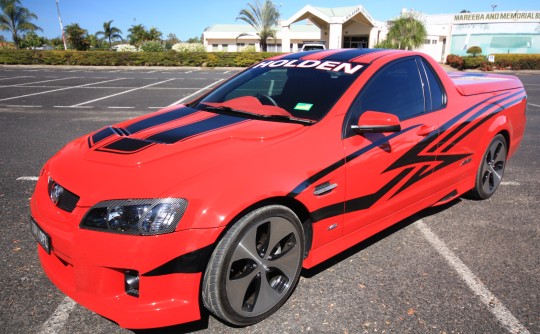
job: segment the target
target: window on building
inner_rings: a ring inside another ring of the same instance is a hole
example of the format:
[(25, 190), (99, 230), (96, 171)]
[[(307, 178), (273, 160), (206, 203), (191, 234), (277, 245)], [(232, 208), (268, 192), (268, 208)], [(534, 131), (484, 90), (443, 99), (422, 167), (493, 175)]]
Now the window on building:
[(433, 39), (431, 44), (437, 44), (437, 40), (434, 39), (434, 41)]
[(222, 51), (227, 52), (228, 52), (228, 44), (222, 44)]
[(267, 51), (270, 52), (282, 52), (282, 44), (268, 44), (267, 47)]
[(344, 37), (343, 46), (345, 48), (367, 48), (369, 44), (369, 36), (346, 36)]
[(424, 44), (431, 44), (431, 40), (429, 39), (424, 39)]
[(219, 51), (219, 44), (212, 44), (212, 51), (215, 52)]
[(505, 48), (509, 49), (514, 48), (525, 48), (530, 47), (532, 41), (532, 37), (514, 36), (511, 35), (507, 36), (493, 36), (490, 45), (491, 48)]
[(237, 51), (243, 51), (243, 50), (245, 47), (245, 43), (236, 43), (237, 49)]

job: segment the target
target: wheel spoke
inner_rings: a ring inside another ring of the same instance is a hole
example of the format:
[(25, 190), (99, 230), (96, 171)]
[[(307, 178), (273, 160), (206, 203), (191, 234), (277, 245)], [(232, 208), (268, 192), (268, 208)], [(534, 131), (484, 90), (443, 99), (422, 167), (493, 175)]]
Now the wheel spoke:
[(227, 296), (232, 307), (236, 310), (241, 310), (249, 287), (253, 280), (257, 278), (257, 274), (261, 274), (259, 270), (255, 270), (248, 275), (242, 278), (238, 279), (228, 279), (226, 287), (227, 291)]
[(240, 242), (238, 246), (235, 250), (233, 255), (231, 259), (231, 263), (240, 260), (245, 259), (249, 259), (253, 260), (258, 263), (260, 263), (260, 258), (257, 251), (256, 244), (256, 233), (257, 229), (252, 227), (247, 233)]
[(490, 173), (492, 177), (493, 181), (493, 185), (495, 186), (499, 184), (502, 179), (502, 174), (501, 176), (495, 168), (495, 166), (490, 166), (489, 169), (490, 169)]
[(278, 269), (290, 280), (292, 280), (296, 274), (298, 266), (298, 262), (301, 256), (300, 252), (300, 248), (296, 244), (286, 252), (286, 253), (279, 257), (274, 260), (269, 261), (269, 267), (273, 267)]
[(278, 217), (274, 217), (270, 222), (270, 240), (268, 249), (265, 255), (265, 259), (270, 255), (269, 253), (273, 251), (280, 242), (286, 237), (292, 233), (291, 227), (289, 222), (285, 219)]
[(254, 306), (253, 313), (257, 314), (265, 312), (274, 306), (281, 299), (281, 295), (271, 287), (265, 275), (261, 278), (261, 283), (258, 297), (256, 302)]

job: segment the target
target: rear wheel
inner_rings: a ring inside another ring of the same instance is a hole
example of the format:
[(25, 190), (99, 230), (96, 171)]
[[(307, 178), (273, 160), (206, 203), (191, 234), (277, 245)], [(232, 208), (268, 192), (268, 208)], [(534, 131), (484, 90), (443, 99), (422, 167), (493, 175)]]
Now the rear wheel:
[(246, 215), (234, 224), (218, 244), (212, 255), (203, 279), (202, 298), (206, 308), (223, 320), (236, 325), (245, 326), (259, 322), (272, 314), (285, 302), (292, 292), (299, 278), (304, 251), (304, 237), (301, 223), (293, 211), (283, 206), (272, 205), (257, 209)]
[(480, 199), (488, 199), (494, 194), (502, 180), (506, 164), (507, 152), (507, 147), (505, 138), (499, 134), (493, 138), (482, 158), (476, 177), (475, 188), (469, 193), (473, 198)]

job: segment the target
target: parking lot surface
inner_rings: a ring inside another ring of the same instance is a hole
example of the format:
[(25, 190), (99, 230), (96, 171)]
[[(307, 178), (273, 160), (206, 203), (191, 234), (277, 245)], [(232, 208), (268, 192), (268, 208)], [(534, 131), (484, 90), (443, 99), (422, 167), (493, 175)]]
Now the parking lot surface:
[(298, 287), (284, 306), (267, 320), (247, 328), (233, 328), (204, 312), (202, 321), (167, 328), (134, 331), (120, 328), (114, 323), (74, 303), (51, 284), (41, 269), (36, 252), (37, 245), (30, 233), (28, 200), (32, 193), (36, 178), (45, 161), (70, 140), (104, 126), (189, 100), (235, 74), (239, 70), (128, 68), (123, 69), (14, 67), (0, 67), (0, 121), (2, 132), (0, 143), (0, 225), (2, 229), (0, 240), (1, 265), (0, 276), (0, 328), (7, 333), (269, 333), (540, 333), (540, 181), (538, 177), (540, 154), (540, 75), (519, 74), (528, 94), (527, 129), (520, 150), (508, 164), (502, 185), (494, 196), (486, 201), (459, 199), (443, 207), (427, 210), (354, 247), (314, 269), (303, 272)]

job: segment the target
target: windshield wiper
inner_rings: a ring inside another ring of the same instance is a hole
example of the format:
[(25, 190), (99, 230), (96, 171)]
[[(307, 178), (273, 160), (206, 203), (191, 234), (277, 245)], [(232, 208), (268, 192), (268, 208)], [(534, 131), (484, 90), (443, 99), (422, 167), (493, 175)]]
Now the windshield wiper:
[(203, 110), (210, 111), (221, 112), (229, 114), (239, 115), (244, 116), (250, 118), (270, 120), (284, 121), (303, 124), (307, 124), (311, 125), (317, 122), (312, 120), (307, 119), (299, 118), (283, 115), (266, 115), (249, 112), (243, 110), (235, 109), (225, 106), (213, 106), (203, 105)]

